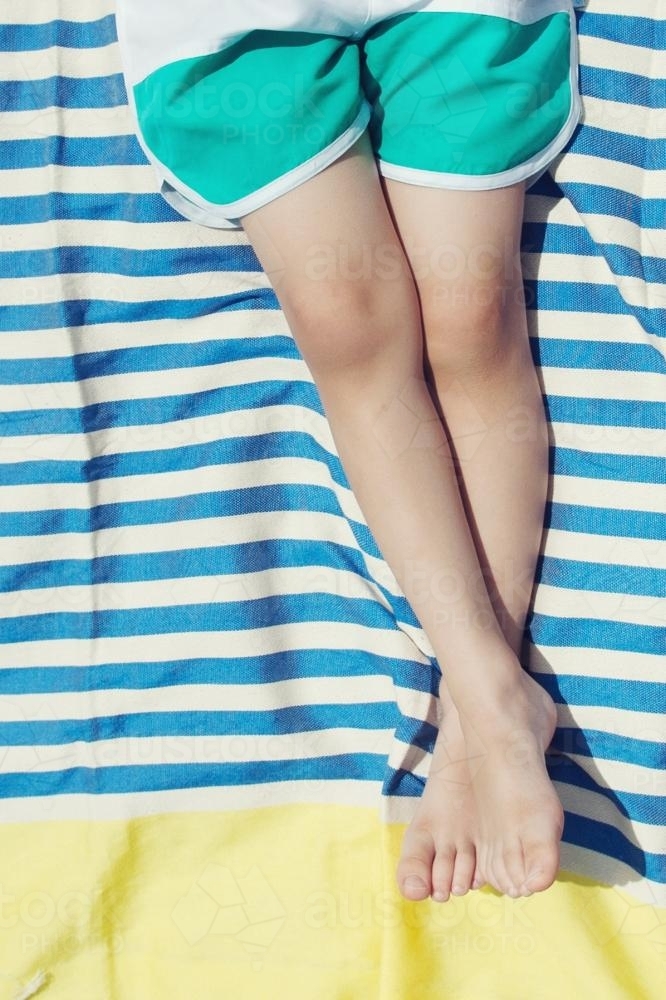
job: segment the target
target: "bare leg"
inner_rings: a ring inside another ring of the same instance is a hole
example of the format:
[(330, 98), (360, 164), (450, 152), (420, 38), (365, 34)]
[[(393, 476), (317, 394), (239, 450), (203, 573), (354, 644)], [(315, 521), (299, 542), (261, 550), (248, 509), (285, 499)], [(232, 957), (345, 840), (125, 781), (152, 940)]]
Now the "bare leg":
[[(437, 406), (447, 429), (467, 514), (497, 620), (515, 654), (519, 656), (540, 541), (547, 484), (547, 434), (541, 394), (529, 349), (520, 267), (520, 237), (524, 194), (521, 186), (475, 193), (436, 190), (383, 179), (384, 193), (417, 282), (426, 342), (427, 366)], [(437, 787), (450, 759), (436, 746), (426, 790), (403, 849), (403, 867), (412, 868), (420, 855), (427, 869), (436, 846), (430, 828), (441, 831), (446, 795)], [(477, 829), (477, 874), (485, 865), (490, 882), (521, 888), (519, 863), (509, 859), (513, 848), (491, 849), (483, 825)], [(455, 747), (460, 740), (460, 721), (443, 679), (440, 694), (445, 712), (440, 734), (442, 742)], [(557, 857), (551, 840), (545, 871), (532, 887), (539, 888), (550, 878)], [(486, 767), (473, 782), (479, 795), (492, 779), (493, 766)], [(432, 886), (447, 898), (447, 872), (439, 876), (435, 866)], [(561, 826), (560, 810), (552, 795), (546, 809), (557, 829)], [(455, 875), (459, 891), (473, 883)], [(542, 738), (547, 739), (553, 716), (550, 712)]]
[[(280, 266), (276, 290), (295, 339), (315, 379), (345, 471), (378, 544), (431, 641), (440, 662), (447, 665), (448, 688), (458, 710), (467, 750), (482, 733), (493, 778), (474, 786), (474, 800), (479, 813), (479, 828), (466, 836), (476, 843), (484, 874), (499, 890), (517, 893), (533, 869), (540, 872), (526, 891), (550, 884), (555, 873), (559, 835), (556, 799), (543, 765), (543, 752), (552, 735), (552, 701), (525, 675), (498, 622), (486, 588), (480, 584), (482, 570), (458, 486), (449, 444), (423, 375), (422, 330), (417, 291), (387, 207), (366, 134), (352, 150), (320, 175), (242, 220), (246, 231), (270, 279), (277, 248)], [(453, 572), (460, 586), (444, 608), (432, 583), (445, 572)], [(516, 731), (530, 748), (528, 763), (512, 754)], [(463, 832), (445, 832), (443, 840), (458, 842)]]

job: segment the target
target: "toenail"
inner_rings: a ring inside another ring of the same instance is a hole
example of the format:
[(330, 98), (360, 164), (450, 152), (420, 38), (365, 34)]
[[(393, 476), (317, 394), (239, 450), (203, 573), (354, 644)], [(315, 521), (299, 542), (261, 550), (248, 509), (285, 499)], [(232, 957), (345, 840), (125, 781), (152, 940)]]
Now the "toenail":
[(416, 876), (411, 876), (406, 878), (404, 884), (405, 889), (411, 890), (419, 893), (427, 891), (427, 887), (422, 879)]
[(465, 892), (464, 888), (458, 885), (453, 885), (452, 888), (451, 892), (455, 895), (461, 895)]
[(443, 902), (448, 899), (448, 895), (444, 893), (444, 892), (440, 890), (436, 890), (433, 894), (433, 899), (438, 902)]

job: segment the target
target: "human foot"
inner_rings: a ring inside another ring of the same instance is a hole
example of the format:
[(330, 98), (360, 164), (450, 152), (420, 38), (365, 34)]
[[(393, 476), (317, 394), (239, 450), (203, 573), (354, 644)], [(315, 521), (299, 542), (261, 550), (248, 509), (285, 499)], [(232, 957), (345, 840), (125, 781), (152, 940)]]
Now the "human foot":
[(476, 848), (480, 866), (488, 882), (501, 892), (515, 897), (546, 889), (554, 882), (559, 864), (559, 844), (563, 827), (563, 810), (546, 770), (544, 754), (552, 738), (556, 723), (556, 710), (551, 697), (522, 669), (502, 693), (476, 701), (473, 714), (461, 712), (460, 722), (468, 752), (476, 745), (477, 761), (480, 746), (486, 749), (482, 761), (472, 776), (477, 815)]
[(446, 901), (450, 894), (461, 895), (485, 883), (477, 864), (476, 841), (478, 830), (477, 813), (471, 780), (474, 762), (469, 760), (457, 710), (451, 701), (443, 695), (442, 699), (444, 714), (433, 752), (429, 774), (415, 815), (404, 835), (397, 875), (398, 885), (404, 897), (412, 901), (424, 899), (431, 895), (437, 901)]

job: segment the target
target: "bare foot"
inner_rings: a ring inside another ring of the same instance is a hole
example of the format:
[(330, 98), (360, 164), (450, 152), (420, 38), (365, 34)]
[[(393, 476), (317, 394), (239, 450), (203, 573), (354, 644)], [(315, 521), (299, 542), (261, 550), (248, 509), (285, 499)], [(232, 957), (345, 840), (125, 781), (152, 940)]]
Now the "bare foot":
[(556, 722), (556, 711), (551, 697), (522, 669), (514, 682), (495, 700), (477, 699), (473, 715), (461, 713), (461, 726), (469, 754), (484, 749), (483, 763), (471, 775), (477, 811), (476, 841), (479, 863), (488, 882), (501, 892), (513, 897), (525, 895), (548, 888), (554, 882), (559, 866), (559, 847), (563, 826), (563, 810), (546, 770), (544, 754), (552, 738)]
[(430, 896), (441, 902), (489, 882), (500, 892), (516, 897), (549, 888), (559, 868), (559, 845), (563, 824), (563, 810), (546, 771), (544, 753), (551, 740), (556, 725), (556, 708), (547, 693), (521, 669), (501, 697), (492, 699), (488, 690), (475, 706), (474, 721), (458, 714), (442, 679), (440, 692), (445, 710), (423, 795), (404, 837), (396, 878), (404, 898), (418, 901)]
[(409, 900), (422, 900), (431, 895), (437, 901), (447, 901), (450, 894), (463, 895), (471, 888), (477, 888), (486, 883), (477, 865), (476, 843), (478, 831), (477, 813), (471, 780), (470, 764), (457, 710), (444, 689), (445, 685), (442, 678), (440, 691), (444, 715), (436, 741), (427, 782), (413, 819), (405, 833), (397, 873), (397, 881), (403, 896)]

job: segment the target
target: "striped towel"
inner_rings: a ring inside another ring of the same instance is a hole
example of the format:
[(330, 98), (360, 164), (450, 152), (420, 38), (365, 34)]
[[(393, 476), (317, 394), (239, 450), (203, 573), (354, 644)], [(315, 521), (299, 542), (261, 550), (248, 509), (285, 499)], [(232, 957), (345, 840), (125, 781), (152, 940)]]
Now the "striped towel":
[(564, 157), (527, 195), (523, 247), (532, 346), (544, 386), (552, 434), (552, 491), (530, 630), (532, 671), (557, 702), (560, 720), (548, 765), (566, 811), (562, 874), (551, 891), (517, 902), (484, 890), (443, 905), (402, 901), (393, 878), (402, 835), (423, 789), (436, 732), (438, 677), (425, 637), (378, 552), (344, 476), (314, 385), (244, 233), (203, 229), (183, 220), (156, 194), (155, 180), (134, 136), (120, 72), (112, 0), (33, 0), (0, 5), (0, 823), (0, 1000), (179, 1000), (183, 997), (304, 1000), (557, 1000), (598, 995), (607, 1000), (656, 1000), (666, 967), (664, 717), (666, 488), (664, 358), (666, 319), (666, 26), (655, 0), (635, 0), (623, 15), (612, 0), (588, 0), (578, 18), (585, 117)]

